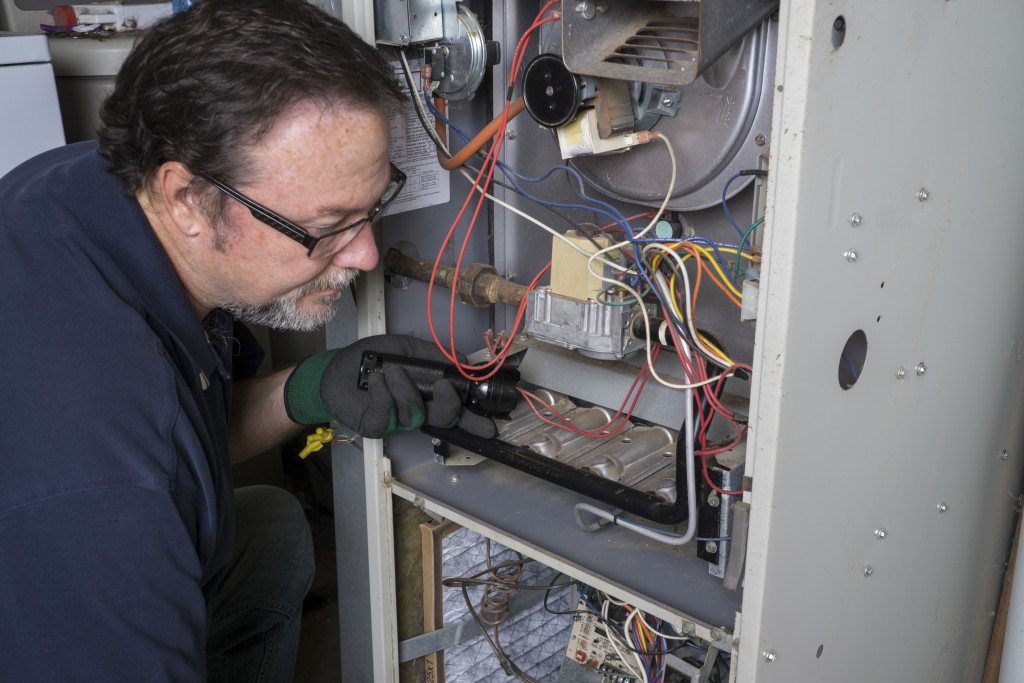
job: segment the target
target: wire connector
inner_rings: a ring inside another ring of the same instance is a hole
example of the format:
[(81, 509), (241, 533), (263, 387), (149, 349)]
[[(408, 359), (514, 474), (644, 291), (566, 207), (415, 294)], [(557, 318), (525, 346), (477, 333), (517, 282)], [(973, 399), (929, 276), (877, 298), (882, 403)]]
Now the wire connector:
[(308, 435), (306, 439), (307, 443), (305, 447), (299, 452), (298, 457), (305, 460), (311, 453), (321, 450), (324, 444), (333, 440), (333, 430), (328, 428), (318, 427), (314, 433)]

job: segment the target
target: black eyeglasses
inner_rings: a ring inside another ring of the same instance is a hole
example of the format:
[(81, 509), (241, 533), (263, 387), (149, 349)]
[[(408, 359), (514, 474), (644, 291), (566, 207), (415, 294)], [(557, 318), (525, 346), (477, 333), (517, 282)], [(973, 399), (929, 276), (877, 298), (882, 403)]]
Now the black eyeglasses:
[[(307, 257), (313, 259), (325, 258), (334, 254), (340, 249), (338, 235), (358, 229), (364, 225), (373, 223), (396, 198), (406, 184), (407, 176), (391, 162), (390, 167), (390, 182), (382, 196), (365, 217), (341, 228), (319, 235), (312, 235), (309, 231), (258, 203), (231, 187), (205, 174), (199, 176), (249, 209), (253, 217), (298, 242), (308, 249)], [(352, 239), (358, 233), (350, 232)]]

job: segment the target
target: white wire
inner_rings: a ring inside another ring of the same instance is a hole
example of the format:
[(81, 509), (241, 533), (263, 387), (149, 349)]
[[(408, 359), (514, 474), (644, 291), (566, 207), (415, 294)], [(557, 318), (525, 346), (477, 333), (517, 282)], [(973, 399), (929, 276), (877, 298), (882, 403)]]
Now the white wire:
[[(687, 484), (686, 490), (688, 518), (686, 532), (681, 536), (668, 535), (646, 528), (620, 523), (626, 521), (618, 519), (618, 516), (588, 503), (578, 503), (575, 507), (576, 513), (584, 511), (634, 532), (665, 544), (677, 546), (688, 543), (695, 536), (697, 519), (694, 438), (693, 411), (693, 389), (687, 389), (684, 396), (685, 413), (684, 418), (683, 433), (679, 438), (685, 439), (686, 478)], [(678, 349), (679, 354), (686, 353), (692, 363), (692, 356), (688, 348)]]
[[(670, 382), (659, 375), (654, 367), (651, 339), (651, 327), (650, 318), (646, 308), (642, 303), (640, 294), (626, 283), (606, 277), (594, 270), (591, 266), (596, 254), (588, 262), (588, 268), (591, 274), (601, 280), (618, 286), (625, 290), (640, 303), (638, 307), (643, 318), (645, 329), (645, 347), (648, 367), (654, 379), (666, 387), (678, 389), (694, 389), (718, 381), (718, 376), (700, 382), (681, 384)], [(622, 243), (601, 249), (597, 254), (619, 247)]]
[[(638, 653), (628, 650), (633, 657), (638, 667), (639, 671), (633, 668), (628, 661), (622, 654), (617, 645), (613, 636), (613, 630), (608, 629), (609, 638), (608, 639), (621, 662), (629, 669), (631, 674), (641, 679), (644, 683), (648, 683), (645, 669)], [(610, 621), (608, 614), (609, 599), (605, 598), (602, 602), (601, 609), (601, 615), (606, 621)], [(629, 635), (624, 633), (624, 644), (628, 645)]]
[(671, 160), (671, 176), (668, 190), (664, 199), (658, 211), (647, 226), (640, 232), (635, 235), (635, 238), (641, 238), (656, 225), (667, 206), (673, 194), (675, 186), (677, 174), (677, 163), (673, 148), (667, 137), (661, 133), (657, 133), (655, 138), (660, 140), (665, 144)]
[(686, 641), (690, 640), (690, 637), (686, 636), (672, 635), (666, 634), (659, 631), (650, 625), (646, 620), (644, 613), (637, 609), (635, 613), (639, 613), (639, 617), (647, 629), (661, 637), (668, 639)]
[[(421, 91), (415, 87), (416, 81), (404, 52), (405, 51), (399, 50), (399, 54), (410, 91), (410, 96), (420, 116), (420, 120), (425, 123), (434, 119), (427, 110), (421, 98)], [(440, 138), (435, 130), (433, 130), (428, 124), (425, 127), (427, 133), (432, 139), (435, 144), (442, 149), (447, 156), (451, 156), (448, 148)]]
[[(644, 247), (642, 252), (645, 256), (649, 251), (660, 251), (676, 261), (677, 270), (681, 274), (684, 283), (685, 301), (689, 303), (692, 299), (689, 278), (681, 258), (678, 253), (666, 246), (658, 243), (650, 243)], [(684, 318), (694, 342), (706, 356), (721, 367), (726, 368), (731, 365), (702, 343), (694, 325), (692, 313)], [(672, 293), (667, 281), (662, 273), (655, 271), (654, 276), (655, 285), (661, 290), (663, 299), (667, 301), (671, 300)]]
[[(538, 226), (564, 242), (579, 253), (592, 259), (594, 255), (546, 224), (511, 205), (482, 190), (473, 176), (461, 167), (460, 172), (469, 180), (475, 190), (484, 194), (488, 199)], [(627, 273), (635, 274), (635, 270), (624, 268), (621, 264), (601, 258), (596, 259), (617, 270), (621, 270)]]

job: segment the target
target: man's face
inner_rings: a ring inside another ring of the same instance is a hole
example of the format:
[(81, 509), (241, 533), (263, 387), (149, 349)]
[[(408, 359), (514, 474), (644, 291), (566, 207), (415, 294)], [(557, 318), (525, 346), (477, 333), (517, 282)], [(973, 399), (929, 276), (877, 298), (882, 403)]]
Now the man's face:
[[(314, 234), (362, 219), (380, 198), (391, 176), (388, 160), (389, 129), (387, 119), (377, 111), (321, 109), (305, 104), (282, 118), (250, 155), (255, 164), (255, 178), (237, 190)], [(256, 219), (242, 204), (230, 199), (215, 248), (222, 256), (218, 259), (220, 304), (242, 320), (281, 329), (312, 330), (326, 323), (334, 314), (340, 296), (359, 271), (372, 269), (379, 258), (369, 224), (339, 236), (339, 247), (323, 259), (308, 259), (304, 246)]]

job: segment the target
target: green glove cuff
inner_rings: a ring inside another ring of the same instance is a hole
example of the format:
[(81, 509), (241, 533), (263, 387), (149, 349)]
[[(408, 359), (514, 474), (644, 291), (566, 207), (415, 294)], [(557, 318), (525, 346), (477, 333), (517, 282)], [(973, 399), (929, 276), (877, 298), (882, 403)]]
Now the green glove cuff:
[(335, 420), (320, 396), (320, 385), (323, 374), (328, 365), (337, 353), (338, 348), (311, 356), (300, 363), (287, 380), (284, 389), (284, 399), (286, 411), (291, 420), (299, 424), (318, 424)]

